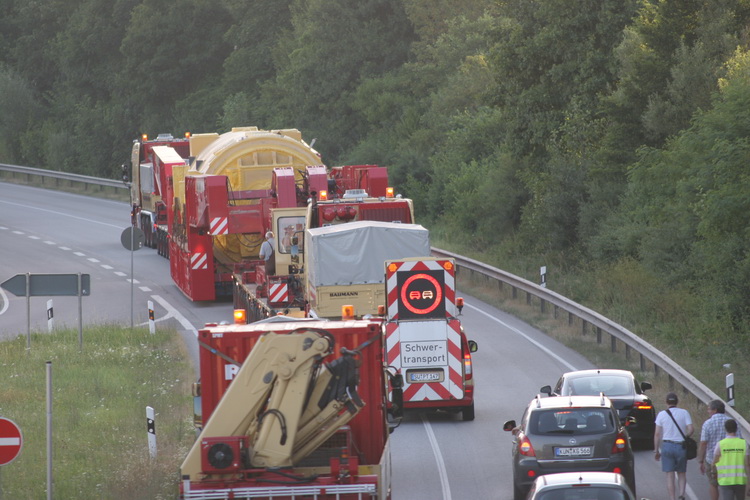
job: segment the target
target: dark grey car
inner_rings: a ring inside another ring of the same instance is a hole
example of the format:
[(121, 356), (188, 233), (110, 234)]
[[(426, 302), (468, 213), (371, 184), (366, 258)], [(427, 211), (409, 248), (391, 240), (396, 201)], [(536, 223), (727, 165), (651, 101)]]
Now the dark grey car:
[(651, 399), (644, 392), (652, 387), (649, 382), (638, 382), (631, 371), (616, 369), (593, 369), (568, 372), (562, 375), (553, 389), (549, 386), (542, 387), (539, 391), (550, 396), (583, 395), (596, 395), (603, 393), (611, 400), (618, 412), (621, 423), (626, 426), (634, 446), (638, 444), (645, 449), (652, 449), (655, 426), (655, 410)]
[(609, 398), (602, 396), (571, 396), (548, 398), (537, 397), (531, 401), (518, 424), (513, 420), (507, 421), (502, 428), (513, 433), (512, 454), (514, 500), (522, 500), (536, 477), (553, 473), (595, 471), (616, 472), (624, 476), (631, 490), (635, 492), (634, 458), (628, 433), (618, 417), (617, 412)]

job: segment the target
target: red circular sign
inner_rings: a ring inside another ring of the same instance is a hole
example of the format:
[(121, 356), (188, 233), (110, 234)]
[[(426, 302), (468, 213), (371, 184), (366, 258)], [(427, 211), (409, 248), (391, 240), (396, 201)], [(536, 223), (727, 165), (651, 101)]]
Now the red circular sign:
[(9, 464), (19, 455), (23, 442), (22, 434), (20, 428), (11, 420), (4, 418), (0, 418), (0, 466)]
[[(442, 299), (442, 290), (438, 281), (433, 277), (424, 273), (420, 273), (409, 277), (402, 286), (401, 293), (401, 299), (404, 305), (413, 313), (422, 315), (430, 313), (438, 307)], [(409, 289), (409, 285), (413, 284), (417, 280), (427, 280), (430, 295), (426, 296), (424, 290), (420, 290)], [(433, 301), (425, 308), (419, 308), (414, 305), (414, 300), (426, 300)], [(413, 290), (418, 296), (411, 297), (410, 294)]]

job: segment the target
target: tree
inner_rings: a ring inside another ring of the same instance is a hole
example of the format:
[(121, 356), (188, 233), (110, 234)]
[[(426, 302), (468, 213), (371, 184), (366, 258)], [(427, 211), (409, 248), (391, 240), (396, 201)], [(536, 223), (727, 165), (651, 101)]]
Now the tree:
[(334, 159), (363, 137), (362, 118), (352, 108), (353, 92), (364, 79), (379, 76), (398, 67), (407, 60), (410, 45), (414, 37), (413, 30), (405, 15), (402, 2), (398, 0), (366, 0), (354, 3), (338, 0), (296, 0), (293, 4), (292, 30), (287, 41), (280, 41), (283, 57), (277, 58), (277, 79), (265, 87), (263, 98), (269, 124), (279, 127), (295, 126), (311, 137), (317, 137), (325, 158)]

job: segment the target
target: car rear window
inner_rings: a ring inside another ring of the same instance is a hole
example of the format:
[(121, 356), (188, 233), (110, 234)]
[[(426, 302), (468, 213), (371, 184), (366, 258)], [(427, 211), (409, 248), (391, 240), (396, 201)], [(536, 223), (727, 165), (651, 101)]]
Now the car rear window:
[(576, 378), (569, 381), (569, 389), (565, 395), (598, 395), (603, 392), (606, 396), (616, 397), (621, 396), (632, 395), (635, 387), (631, 379), (620, 376), (614, 376), (601, 375), (594, 377), (586, 377)]
[(537, 500), (627, 500), (626, 493), (619, 488), (590, 486), (572, 485), (564, 488), (557, 488), (541, 492), (534, 498)]
[(592, 434), (612, 432), (614, 428), (612, 413), (608, 408), (567, 408), (563, 409), (542, 410), (533, 412), (529, 421), (530, 432), (537, 435), (572, 434)]

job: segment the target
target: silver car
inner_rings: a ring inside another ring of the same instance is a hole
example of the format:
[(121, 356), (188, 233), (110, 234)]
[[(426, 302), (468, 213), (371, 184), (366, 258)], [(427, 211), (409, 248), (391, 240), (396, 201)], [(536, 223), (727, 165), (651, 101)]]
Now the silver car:
[(622, 474), (607, 472), (575, 472), (573, 473), (559, 473), (540, 476), (533, 482), (527, 500), (636, 500), (635, 496), (628, 486)]

